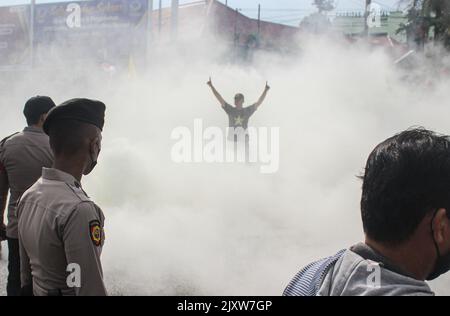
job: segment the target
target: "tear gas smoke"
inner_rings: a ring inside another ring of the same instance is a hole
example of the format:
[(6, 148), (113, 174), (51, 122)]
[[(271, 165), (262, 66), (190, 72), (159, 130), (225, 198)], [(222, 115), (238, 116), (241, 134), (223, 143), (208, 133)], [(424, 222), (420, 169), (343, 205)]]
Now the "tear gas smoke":
[[(1, 116), (0, 133), (5, 136), (23, 126), (21, 107), (27, 98), (37, 94), (52, 96), (57, 103), (73, 97), (99, 98), (108, 105), (107, 120), (99, 165), (92, 175), (84, 179), (85, 189), (102, 208), (106, 216), (106, 241), (102, 259), (107, 284), (112, 294), (251, 295), (280, 295), (291, 277), (305, 264), (317, 258), (330, 255), (363, 239), (359, 208), (361, 182), (355, 177), (362, 172), (367, 156), (377, 143), (415, 124), (450, 135), (449, 80), (436, 83), (433, 88), (419, 89), (404, 81), (387, 55), (381, 51), (331, 42), (327, 39), (315, 39), (302, 42), (302, 53), (298, 56), (283, 57), (274, 53), (258, 53), (250, 66), (216, 61), (218, 47), (206, 44), (194, 50), (162, 52), (147, 75), (104, 78), (85, 68), (77, 69), (68, 64), (63, 73), (48, 75), (44, 72), (13, 76), (0, 101)], [(211, 126), (226, 127), (227, 117), (205, 84), (210, 74), (217, 88), (230, 103), (236, 92), (244, 92), (248, 105), (258, 98), (267, 79), (272, 88), (265, 102), (250, 121), (252, 126), (280, 126), (280, 170), (274, 174), (261, 174), (257, 167), (238, 164), (176, 164), (171, 161), (171, 131), (178, 126), (192, 127), (195, 118), (201, 118)], [(450, 278), (445, 276), (433, 284), (440, 294), (450, 294)]]

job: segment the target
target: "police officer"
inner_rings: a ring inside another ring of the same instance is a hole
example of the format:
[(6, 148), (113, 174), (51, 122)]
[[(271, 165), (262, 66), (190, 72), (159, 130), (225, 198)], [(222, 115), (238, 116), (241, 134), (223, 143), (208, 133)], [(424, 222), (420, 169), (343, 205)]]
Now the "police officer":
[[(24, 112), (28, 126), (22, 132), (14, 134), (0, 142), (0, 240), (7, 239), (9, 251), (8, 266), (9, 271), (7, 285), (7, 295), (14, 296), (20, 295), (20, 259), (19, 255), (18, 226), (16, 214), (16, 206), (19, 198), (40, 176), (42, 167), (50, 167), (53, 162), (53, 155), (50, 148), (48, 136), (42, 130), (43, 124), (48, 113), (55, 105), (51, 98), (42, 96), (32, 97), (25, 105)], [(8, 190), (10, 194), (8, 210), (8, 223), (5, 227), (4, 220), (4, 214), (7, 202)]]
[(107, 295), (103, 280), (103, 274), (100, 257), (104, 241), (104, 216), (102, 210), (90, 199), (81, 186), (82, 175), (87, 175), (95, 168), (101, 148), (102, 132), (104, 124), (105, 106), (102, 102), (85, 99), (72, 99), (58, 106), (49, 113), (44, 125), (44, 131), (49, 135), (51, 148), (56, 158), (52, 169), (43, 168), (41, 177), (30, 189), (25, 192), (18, 205), (20, 251), (21, 255), (21, 274), (23, 295), (50, 296), (91, 295), (100, 296)]

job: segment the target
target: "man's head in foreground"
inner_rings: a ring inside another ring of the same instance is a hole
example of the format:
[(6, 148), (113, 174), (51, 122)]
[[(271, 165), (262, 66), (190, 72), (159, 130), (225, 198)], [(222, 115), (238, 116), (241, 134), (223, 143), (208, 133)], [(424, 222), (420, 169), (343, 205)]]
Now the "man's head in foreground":
[(24, 107), (23, 113), (26, 119), (28, 127), (35, 127), (42, 128), (43, 125), (46, 119), (47, 115), (50, 110), (56, 106), (52, 99), (46, 96), (37, 96), (29, 99), (26, 103)]
[(56, 107), (49, 113), (44, 125), (44, 131), (49, 135), (50, 141), (50, 145), (55, 156), (55, 168), (66, 172), (73, 175), (76, 179), (81, 180), (81, 176), (89, 174), (97, 164), (97, 160), (101, 150), (102, 132), (104, 124), (105, 110), (105, 106), (102, 102), (86, 99), (72, 99)]
[(362, 219), (367, 244), (388, 258), (415, 278), (420, 280), (433, 279), (450, 270), (450, 140), (448, 136), (440, 135), (424, 129), (410, 129), (386, 140), (377, 146), (369, 156), (363, 178), (363, 184), (361, 204)]
[(245, 97), (244, 96), (242, 93), (237, 93), (239, 94), (236, 94), (234, 99), (234, 103), (236, 107), (236, 108), (240, 109), (242, 108), (245, 101)]

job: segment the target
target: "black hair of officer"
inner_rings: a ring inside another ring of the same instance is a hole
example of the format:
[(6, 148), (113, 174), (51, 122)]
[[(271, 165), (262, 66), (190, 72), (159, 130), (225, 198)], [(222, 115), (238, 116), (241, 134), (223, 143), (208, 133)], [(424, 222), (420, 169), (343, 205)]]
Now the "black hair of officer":
[(29, 99), (26, 103), (24, 107), (23, 113), (26, 119), (28, 126), (42, 125), (44, 122), (49, 111), (57, 105), (54, 102), (50, 97), (46, 96), (36, 96)]

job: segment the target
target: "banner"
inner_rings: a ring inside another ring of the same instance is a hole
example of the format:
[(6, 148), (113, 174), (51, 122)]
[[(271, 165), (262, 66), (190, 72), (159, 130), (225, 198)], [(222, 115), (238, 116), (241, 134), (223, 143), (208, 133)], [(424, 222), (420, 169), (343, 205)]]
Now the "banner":
[(0, 7), (0, 67), (11, 67), (26, 66), (30, 64), (30, 42), (29, 27), (30, 15), (29, 6), (14, 6), (10, 7)]
[(127, 62), (132, 54), (138, 53), (144, 56), (145, 50), (146, 36), (145, 32), (147, 24), (146, 15), (148, 4), (148, 0), (95, 0), (91, 1), (77, 1), (61, 3), (36, 4), (35, 11), (34, 30), (35, 64), (39, 66), (62, 65), (72, 62), (82, 62), (88, 60), (98, 63), (105, 63)]

